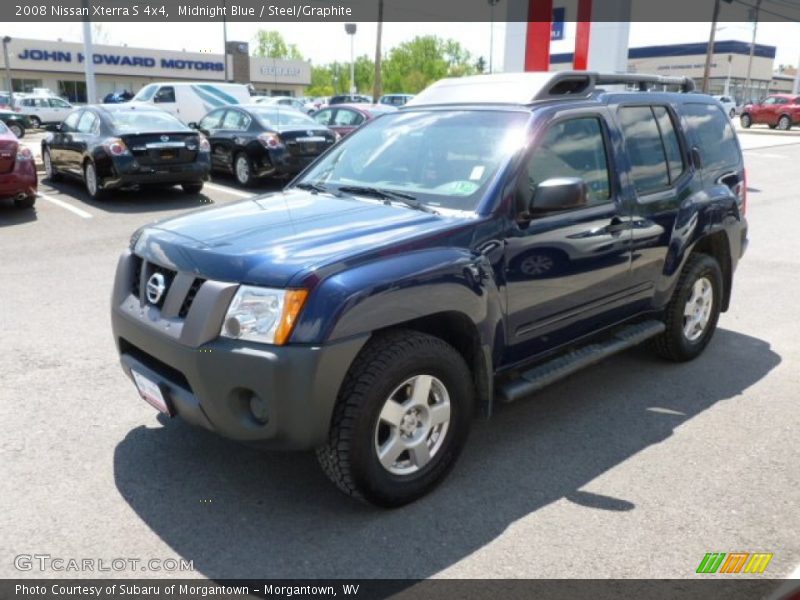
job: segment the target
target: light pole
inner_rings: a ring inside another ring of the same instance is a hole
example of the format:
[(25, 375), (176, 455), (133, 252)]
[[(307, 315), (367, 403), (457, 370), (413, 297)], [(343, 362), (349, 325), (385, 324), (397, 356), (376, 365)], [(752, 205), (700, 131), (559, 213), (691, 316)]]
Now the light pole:
[[(762, 0), (757, 0), (756, 6), (754, 10), (754, 16), (752, 40), (750, 48), (745, 86), (745, 94), (750, 95), (751, 77), (752, 65), (756, 42), (757, 29), (758, 25), (759, 13)], [(752, 98), (746, 98), (746, 100), (752, 101)]]
[(350, 36), (351, 50), (350, 73), (350, 94), (352, 95), (356, 93), (356, 87), (354, 77), (354, 37), (358, 26), (354, 23), (345, 23), (345, 31)]
[(494, 7), (498, 4), (500, 0), (487, 0), (490, 6), (490, 42), (489, 65), (489, 74), (493, 73), (493, 56), (494, 46), (493, 42), (494, 22)]
[(223, 11), (223, 46), (224, 68), (224, 80), (226, 83), (229, 81), (228, 68), (228, 60), (227, 27), (227, 18), (226, 20), (227, 5), (226, 0), (223, 3), (224, 10)]
[(14, 97), (11, 74), (9, 62), (8, 44), (12, 41), (11, 37), (6, 35), (3, 39), (3, 48), (5, 69), (9, 95), (10, 96), (9, 101), (11, 109), (13, 109), (15, 104)]
[[(94, 66), (91, 23), (88, 17), (83, 20), (84, 63), (84, 67), (86, 83), (87, 104), (91, 104), (97, 102)], [(83, 5), (88, 15), (89, 12), (89, 4), (88, 0), (83, 0)], [(76, 100), (78, 98), (76, 89)]]

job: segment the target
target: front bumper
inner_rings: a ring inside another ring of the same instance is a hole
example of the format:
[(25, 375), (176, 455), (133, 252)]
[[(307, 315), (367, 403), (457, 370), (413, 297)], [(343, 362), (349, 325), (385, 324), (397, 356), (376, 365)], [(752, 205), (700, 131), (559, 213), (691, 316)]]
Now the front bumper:
[[(131, 378), (131, 368), (157, 383), (174, 413), (190, 422), (230, 438), (270, 448), (287, 449), (311, 449), (325, 442), (340, 385), (353, 360), (368, 339), (364, 336), (325, 346), (273, 346), (226, 339), (217, 336), (226, 308), (237, 285), (208, 281), (200, 288), (185, 320), (164, 316), (158, 308), (142, 304), (128, 289), (132, 274), (132, 255), (127, 252), (120, 258), (112, 303), (112, 327), (123, 370)], [(250, 397), (254, 394), (266, 402), (268, 418), (266, 423), (259, 422), (250, 411)]]

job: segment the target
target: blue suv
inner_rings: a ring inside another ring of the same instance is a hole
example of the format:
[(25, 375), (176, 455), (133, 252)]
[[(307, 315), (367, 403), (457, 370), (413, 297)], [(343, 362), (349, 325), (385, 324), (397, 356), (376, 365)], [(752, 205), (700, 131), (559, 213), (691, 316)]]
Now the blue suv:
[(112, 301), (113, 332), (124, 369), (144, 399), (163, 412), (237, 440), (270, 448), (315, 450), (325, 473), (346, 493), (382, 506), (398, 506), (421, 497), (445, 477), (462, 449), (474, 415), (489, 416), (500, 403), (514, 401), (611, 354), (645, 341), (660, 355), (675, 362), (694, 359), (710, 344), (720, 312), (729, 308), (734, 270), (747, 245), (745, 170), (737, 138), (721, 105), (709, 96), (691, 94), (692, 80), (651, 76), (564, 72), (491, 75), (443, 80), (426, 89), (397, 112), (382, 115), (322, 155), (282, 191), (155, 223), (137, 231), (119, 261)]

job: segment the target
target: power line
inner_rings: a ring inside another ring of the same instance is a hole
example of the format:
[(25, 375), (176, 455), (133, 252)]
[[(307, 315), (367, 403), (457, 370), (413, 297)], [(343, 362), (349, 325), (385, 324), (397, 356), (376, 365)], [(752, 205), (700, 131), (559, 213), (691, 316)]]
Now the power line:
[[(761, 6), (762, 7), (758, 8), (759, 12), (769, 14), (776, 17), (783, 19), (787, 21), (796, 22), (800, 22), (800, 20), (797, 19), (778, 12), (772, 11)], [(756, 6), (742, 0), (733, 0), (738, 4), (745, 6), (754, 10), (756, 10)], [(771, 0), (765, 0), (769, 2), (773, 0)]]

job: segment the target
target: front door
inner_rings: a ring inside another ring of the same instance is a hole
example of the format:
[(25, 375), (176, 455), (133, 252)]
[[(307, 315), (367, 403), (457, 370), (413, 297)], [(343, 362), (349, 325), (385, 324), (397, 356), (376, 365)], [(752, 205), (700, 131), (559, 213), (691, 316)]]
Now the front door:
[(630, 213), (628, 205), (620, 195), (609, 138), (606, 112), (570, 111), (552, 122), (537, 136), (532, 149), (524, 160), (514, 187), (518, 212), (529, 206), (539, 184), (554, 178), (580, 178), (585, 182), (588, 192), (586, 205), (580, 208), (549, 214), (517, 222), (506, 241), (507, 311), (507, 353), (504, 363), (512, 364), (553, 348), (619, 319), (624, 313), (630, 289)]

